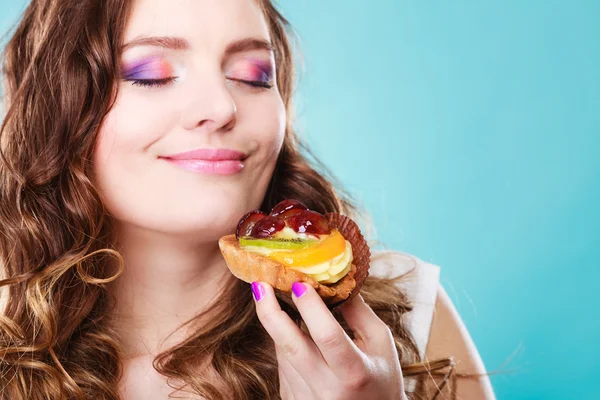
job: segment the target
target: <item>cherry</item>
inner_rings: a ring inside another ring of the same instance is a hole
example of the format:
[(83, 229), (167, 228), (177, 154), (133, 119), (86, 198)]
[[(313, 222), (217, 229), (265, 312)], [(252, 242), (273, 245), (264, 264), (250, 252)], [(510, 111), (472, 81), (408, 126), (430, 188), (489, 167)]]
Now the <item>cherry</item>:
[(293, 229), (296, 232), (310, 234), (329, 234), (331, 231), (327, 220), (324, 216), (317, 212), (307, 210), (303, 210), (297, 214), (289, 217), (285, 221), (286, 225)]
[(275, 217), (267, 216), (258, 221), (254, 226), (250, 235), (255, 238), (268, 238), (274, 234), (284, 229), (286, 225), (284, 221)]
[(278, 217), (284, 219), (297, 214), (299, 211), (308, 210), (308, 208), (298, 201), (290, 199), (287, 199), (280, 202), (274, 206), (269, 215), (273, 217)]
[(254, 210), (249, 212), (242, 217), (239, 222), (236, 231), (236, 238), (239, 240), (240, 237), (248, 236), (251, 235), (252, 230), (255, 224), (259, 221), (263, 219), (268, 216), (266, 214), (258, 210)]

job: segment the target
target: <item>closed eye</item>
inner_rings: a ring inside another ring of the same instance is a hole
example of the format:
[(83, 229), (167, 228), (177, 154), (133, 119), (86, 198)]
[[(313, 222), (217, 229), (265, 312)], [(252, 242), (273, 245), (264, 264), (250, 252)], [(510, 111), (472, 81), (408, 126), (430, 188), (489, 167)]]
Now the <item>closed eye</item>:
[(273, 85), (268, 82), (260, 81), (254, 81), (239, 79), (230, 79), (230, 80), (242, 83), (248, 85), (252, 87), (259, 88), (269, 89), (273, 87)]
[[(146, 87), (158, 87), (163, 86), (176, 80), (176, 77), (167, 77), (169, 78), (157, 79), (148, 79), (128, 80), (134, 85)], [(269, 89), (273, 87), (274, 85), (267, 82), (259, 81), (254, 81), (238, 79), (230, 79), (230, 80), (244, 84), (250, 86), (254, 88), (260, 88)]]
[(149, 87), (162, 86), (167, 84), (175, 80), (177, 78), (173, 77), (168, 77), (170, 78), (156, 79), (132, 80), (128, 80), (134, 85)]

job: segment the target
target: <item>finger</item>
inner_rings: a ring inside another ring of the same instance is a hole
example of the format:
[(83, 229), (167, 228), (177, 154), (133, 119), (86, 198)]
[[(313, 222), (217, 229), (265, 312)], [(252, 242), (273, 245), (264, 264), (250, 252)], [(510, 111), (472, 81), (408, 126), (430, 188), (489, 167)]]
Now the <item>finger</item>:
[(396, 351), (393, 336), (388, 326), (379, 318), (368, 304), (364, 300), (360, 294), (359, 294), (339, 307), (339, 309), (361, 348), (368, 354), (387, 355), (394, 355)]
[(278, 353), (283, 357), (288, 360), (290, 364), (305, 381), (309, 381), (321, 371), (325, 370), (326, 364), (314, 343), (310, 339), (292, 320), (281, 308), (276, 298), (272, 287), (268, 284), (264, 282), (252, 282), (252, 289), (254, 296), (257, 315), (262, 325), (273, 340)]
[(330, 369), (339, 377), (344, 378), (351, 374), (361, 374), (365, 364), (363, 356), (361, 352), (344, 331), (317, 293), (312, 287), (301, 282), (296, 282), (292, 285), (293, 299), (307, 327), (314, 342), (317, 346)]
[(278, 367), (280, 382), (280, 388), (281, 397), (287, 399), (302, 399), (315, 397), (310, 387), (290, 363), (285, 356), (282, 356), (280, 351), (278, 351), (276, 347), (276, 356), (278, 363)]
[(281, 397), (285, 399), (286, 398), (291, 397), (293, 400), (293, 393), (289, 383), (288, 382), (286, 377), (286, 373), (284, 372), (278, 357), (278, 373), (280, 386), (280, 390), (279, 390)]

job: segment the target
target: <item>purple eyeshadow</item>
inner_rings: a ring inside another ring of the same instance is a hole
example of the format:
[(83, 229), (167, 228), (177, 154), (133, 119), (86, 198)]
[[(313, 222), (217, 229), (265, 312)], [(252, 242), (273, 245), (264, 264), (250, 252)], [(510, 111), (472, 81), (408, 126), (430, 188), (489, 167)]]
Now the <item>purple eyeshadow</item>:
[(265, 82), (269, 82), (272, 78), (273, 73), (273, 69), (270, 63), (258, 60), (253, 60), (253, 63), (256, 68), (253, 68), (253, 73), (256, 75), (252, 78), (255, 80)]
[[(147, 58), (125, 64), (122, 70), (122, 77), (126, 80), (155, 80), (168, 78), (173, 76), (174, 71), (172, 66), (162, 59), (155, 57), (147, 57)], [(273, 79), (274, 69), (271, 62), (257, 59), (249, 58), (245, 64), (240, 66), (239, 73), (241, 75), (240, 79), (244, 79), (259, 82), (268, 83)]]
[(171, 69), (167, 64), (156, 58), (148, 58), (126, 65), (123, 69), (123, 78), (130, 80), (159, 79), (170, 76)]

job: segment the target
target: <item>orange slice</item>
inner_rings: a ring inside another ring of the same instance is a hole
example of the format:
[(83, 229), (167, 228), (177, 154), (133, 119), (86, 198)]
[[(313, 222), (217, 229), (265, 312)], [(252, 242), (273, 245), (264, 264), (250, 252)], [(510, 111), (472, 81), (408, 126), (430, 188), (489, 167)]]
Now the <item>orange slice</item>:
[(345, 239), (338, 230), (333, 230), (330, 235), (318, 244), (308, 248), (299, 250), (283, 252), (272, 252), (268, 257), (288, 267), (301, 267), (319, 264), (329, 261), (344, 252), (346, 246)]

